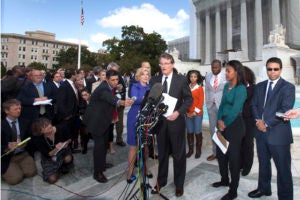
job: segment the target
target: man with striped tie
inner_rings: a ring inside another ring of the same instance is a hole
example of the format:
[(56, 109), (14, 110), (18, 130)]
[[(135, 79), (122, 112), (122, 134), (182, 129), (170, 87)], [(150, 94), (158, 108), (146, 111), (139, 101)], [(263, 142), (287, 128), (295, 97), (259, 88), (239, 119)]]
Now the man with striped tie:
[[(212, 72), (207, 74), (205, 78), (205, 100), (208, 114), (209, 118), (209, 122), (211, 137), (214, 133), (217, 122), (217, 117), (219, 106), (221, 102), (223, 91), (224, 86), (226, 82), (224, 70), (222, 70), (221, 60), (213, 60), (211, 64), (211, 70)], [(213, 153), (209, 156), (207, 158), (208, 161), (213, 161), (216, 157), (216, 146), (214, 142), (212, 140), (212, 149)]]

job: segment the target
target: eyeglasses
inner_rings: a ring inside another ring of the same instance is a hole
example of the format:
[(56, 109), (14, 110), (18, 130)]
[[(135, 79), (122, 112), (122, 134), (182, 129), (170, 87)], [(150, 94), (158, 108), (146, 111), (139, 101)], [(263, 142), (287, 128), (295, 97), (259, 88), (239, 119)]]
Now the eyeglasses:
[(168, 62), (170, 63), (160, 63), (159, 66), (171, 65), (170, 64), (172, 63)]
[(279, 68), (267, 68), (267, 71), (279, 71), (281, 69)]

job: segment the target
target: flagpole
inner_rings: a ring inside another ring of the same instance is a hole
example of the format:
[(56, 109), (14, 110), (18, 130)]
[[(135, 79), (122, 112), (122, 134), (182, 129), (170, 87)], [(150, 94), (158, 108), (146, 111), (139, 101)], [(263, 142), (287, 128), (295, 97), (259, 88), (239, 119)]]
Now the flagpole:
[(82, 14), (83, 10), (82, 12), (83, 6), (82, 7), (83, 1), (81, 0), (80, 13), (81, 13), (80, 16), (80, 28), (79, 39), (78, 54), (78, 63), (77, 65), (79, 70), (81, 66), (80, 67), (81, 63), (81, 41), (82, 25), (83, 25), (82, 22), (82, 18), (83, 12)]

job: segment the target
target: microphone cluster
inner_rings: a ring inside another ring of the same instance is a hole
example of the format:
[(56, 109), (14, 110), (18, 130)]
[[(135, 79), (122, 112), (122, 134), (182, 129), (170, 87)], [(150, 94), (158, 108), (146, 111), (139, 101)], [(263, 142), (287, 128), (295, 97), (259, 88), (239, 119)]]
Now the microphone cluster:
[(137, 117), (136, 128), (138, 136), (143, 144), (151, 144), (152, 142), (152, 131), (155, 127), (163, 114), (167, 112), (168, 106), (163, 103), (164, 98), (162, 94), (162, 85), (159, 83), (155, 83), (149, 93), (146, 104), (145, 105), (140, 111)]

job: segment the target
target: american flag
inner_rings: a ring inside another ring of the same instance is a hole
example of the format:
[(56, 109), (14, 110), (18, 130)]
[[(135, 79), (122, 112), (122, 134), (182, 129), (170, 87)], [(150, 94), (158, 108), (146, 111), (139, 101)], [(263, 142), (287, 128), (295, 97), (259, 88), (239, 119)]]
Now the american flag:
[(81, 25), (85, 24), (84, 23), (84, 12), (82, 7), (81, 9)]

